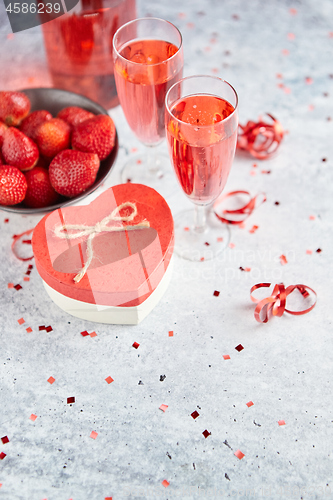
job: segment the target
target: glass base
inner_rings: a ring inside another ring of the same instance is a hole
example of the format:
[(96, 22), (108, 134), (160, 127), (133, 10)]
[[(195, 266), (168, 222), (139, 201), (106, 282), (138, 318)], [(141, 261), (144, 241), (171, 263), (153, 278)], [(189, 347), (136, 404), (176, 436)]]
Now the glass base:
[(129, 182), (143, 184), (153, 188), (164, 197), (173, 193), (177, 187), (175, 175), (168, 156), (161, 153), (151, 153), (151, 157), (148, 153), (142, 153), (131, 156), (125, 164), (121, 173), (121, 178), (123, 183)]
[(195, 213), (194, 209), (181, 212), (174, 217), (175, 231), (175, 253), (185, 259), (198, 262), (213, 259), (225, 250), (230, 240), (230, 231), (229, 226), (219, 221), (216, 217), (212, 210), (208, 208), (206, 211), (206, 224), (203, 232), (198, 232), (195, 228)]

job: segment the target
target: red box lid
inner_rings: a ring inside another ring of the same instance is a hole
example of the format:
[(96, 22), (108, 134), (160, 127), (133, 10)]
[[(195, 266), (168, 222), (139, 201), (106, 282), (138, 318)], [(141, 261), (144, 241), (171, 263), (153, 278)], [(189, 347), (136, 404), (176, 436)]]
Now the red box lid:
[[(63, 207), (47, 215), (37, 224), (32, 237), (32, 244), (37, 270), (44, 281), (51, 287), (65, 296), (81, 301), (100, 305), (129, 307), (139, 305), (153, 292), (163, 277), (173, 253), (174, 239), (173, 218), (169, 207), (163, 197), (153, 189), (143, 185), (129, 183), (111, 187), (88, 205)], [(92, 260), (78, 283), (74, 279), (88, 262), (89, 254)], [(91, 240), (91, 256), (89, 253), (89, 240)]]

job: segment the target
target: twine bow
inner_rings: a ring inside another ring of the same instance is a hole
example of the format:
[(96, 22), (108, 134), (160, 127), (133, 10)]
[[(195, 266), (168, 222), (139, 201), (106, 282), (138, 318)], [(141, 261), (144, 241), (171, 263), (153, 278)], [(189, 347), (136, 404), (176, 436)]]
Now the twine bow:
[[(134, 219), (137, 214), (137, 208), (135, 204), (130, 202), (124, 202), (113, 210), (111, 214), (107, 216), (93, 226), (89, 226), (77, 224), (71, 224), (59, 225), (54, 228), (54, 232), (56, 236), (62, 239), (76, 239), (84, 236), (88, 236), (87, 241), (87, 257), (85, 265), (79, 273), (74, 277), (74, 281), (78, 283), (86, 273), (93, 259), (92, 239), (98, 234), (104, 232), (116, 232), (128, 230), (141, 229), (150, 227), (150, 222), (145, 220), (137, 224), (122, 226), (124, 225), (112, 226), (107, 225), (110, 221), (119, 222), (128, 222)], [(128, 207), (132, 208), (132, 213), (127, 216), (120, 216), (120, 210)], [(68, 231), (73, 231), (72, 233), (68, 233)]]

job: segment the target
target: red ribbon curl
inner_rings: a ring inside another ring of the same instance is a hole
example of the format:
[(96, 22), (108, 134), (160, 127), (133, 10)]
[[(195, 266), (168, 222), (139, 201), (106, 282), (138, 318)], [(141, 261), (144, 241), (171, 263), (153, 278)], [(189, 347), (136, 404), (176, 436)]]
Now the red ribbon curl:
[[(257, 303), (254, 314), (256, 320), (261, 323), (267, 323), (269, 319), (273, 316), (281, 317), (284, 312), (294, 315), (302, 315), (308, 313), (315, 307), (317, 299), (317, 294), (313, 289), (305, 285), (299, 284), (295, 285), (291, 285), (286, 288), (283, 283), (277, 284), (274, 287), (272, 294), (268, 297), (259, 301), (251, 294), (257, 289), (271, 286), (271, 283), (260, 283), (253, 286), (250, 291), (250, 297), (253, 302)], [(288, 296), (297, 289), (305, 299), (310, 295), (309, 291), (313, 293), (315, 297), (314, 303), (309, 308), (299, 311), (293, 311), (286, 308), (286, 301)]]
[(237, 147), (238, 149), (247, 151), (254, 157), (258, 159), (263, 160), (270, 158), (277, 150), (284, 136), (284, 131), (279, 121), (274, 118), (271, 114), (267, 113), (266, 114), (274, 123), (268, 123), (259, 118), (259, 122), (248, 121), (246, 125), (239, 124), (239, 130), (237, 142)]
[[(16, 250), (16, 246), (18, 242), (22, 237), (23, 236), (31, 234), (33, 232), (34, 228), (32, 228), (18, 235), (13, 235), (13, 241), (11, 247), (12, 250), (16, 258), (22, 261), (28, 261), (33, 259), (34, 257), (34, 255), (31, 256), (26, 258), (20, 257)], [(25, 240), (21, 242), (23, 243), (27, 243), (29, 241), (31, 244), (31, 240)]]
[[(248, 218), (254, 210), (256, 208), (261, 204), (266, 201), (266, 197), (265, 193), (259, 193), (252, 198), (248, 191), (240, 190), (236, 190), (223, 195), (216, 201), (213, 206), (214, 212), (217, 218), (222, 222), (230, 224), (240, 224)], [(238, 195), (245, 195), (249, 197), (249, 201), (244, 205), (238, 209), (232, 210), (224, 209), (221, 213), (230, 215), (232, 217), (228, 217), (220, 214), (220, 209), (219, 211), (220, 206), (225, 199), (231, 197)]]

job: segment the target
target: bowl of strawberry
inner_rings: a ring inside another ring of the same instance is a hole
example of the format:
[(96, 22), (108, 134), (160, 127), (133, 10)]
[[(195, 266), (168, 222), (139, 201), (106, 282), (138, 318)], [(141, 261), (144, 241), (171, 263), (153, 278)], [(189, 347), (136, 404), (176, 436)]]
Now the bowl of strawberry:
[(7, 211), (21, 213), (40, 213), (50, 211), (85, 197), (102, 184), (114, 165), (118, 150), (118, 139), (115, 125), (105, 109), (95, 102), (81, 95), (59, 89), (47, 88), (37, 88), (18, 91), (0, 91), (0, 209)]

